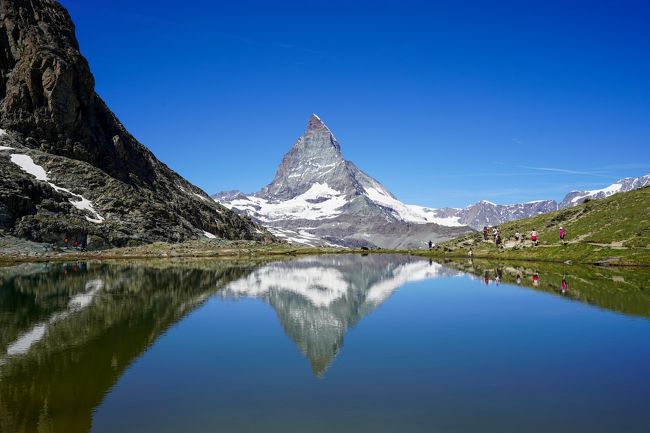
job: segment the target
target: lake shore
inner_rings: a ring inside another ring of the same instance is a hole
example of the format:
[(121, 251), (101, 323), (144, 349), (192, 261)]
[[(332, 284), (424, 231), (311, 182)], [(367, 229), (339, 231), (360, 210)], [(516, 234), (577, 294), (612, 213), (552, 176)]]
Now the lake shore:
[[(469, 246), (437, 246), (430, 250), (354, 249), (349, 248), (317, 247), (302, 246), (284, 243), (273, 243), (267, 244), (251, 241), (205, 240), (188, 241), (183, 243), (159, 243), (95, 251), (82, 251), (60, 248), (23, 241), (19, 245), (14, 242), (9, 249), (6, 242), (0, 246), (0, 264), (85, 260), (165, 259), (166, 258), (240, 258), (244, 257), (267, 258), (314, 255), (347, 254), (405, 254), (434, 259), (469, 259)], [(487, 244), (472, 248), (472, 259), (517, 261), (528, 261), (609, 266), (650, 266), (650, 250), (639, 248), (613, 248), (586, 244), (564, 245), (541, 245), (537, 247), (498, 249), (493, 245)]]
[(12, 239), (10, 243), (5, 240), (5, 244), (0, 244), (0, 264), (85, 260), (115, 260), (181, 258), (240, 258), (244, 257), (267, 258), (292, 256), (340, 254), (368, 253), (368, 250), (340, 248), (299, 246), (285, 243), (264, 243), (252, 241), (204, 240), (196, 240), (179, 243), (158, 243), (136, 246), (93, 251), (82, 251), (70, 248), (61, 248), (24, 241), (17, 243)]
[(411, 254), (431, 258), (476, 259), (518, 261), (530, 261), (554, 263), (579, 264), (606, 266), (650, 266), (650, 249), (644, 248), (628, 248), (586, 244), (564, 245), (544, 245), (525, 247), (516, 249), (512, 248), (496, 248), (493, 244), (486, 247), (472, 248), (470, 257), (470, 246), (450, 248), (448, 245), (424, 251), (412, 251)]

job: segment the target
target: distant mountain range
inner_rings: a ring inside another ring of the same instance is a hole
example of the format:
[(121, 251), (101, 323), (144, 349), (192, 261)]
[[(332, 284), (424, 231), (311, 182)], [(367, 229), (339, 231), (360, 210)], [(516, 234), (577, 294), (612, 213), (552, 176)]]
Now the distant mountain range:
[(485, 226), (492, 226), (516, 219), (529, 217), (576, 205), (590, 198), (602, 198), (617, 192), (627, 191), (650, 184), (650, 175), (634, 179), (623, 179), (604, 189), (591, 191), (571, 191), (559, 205), (555, 200), (541, 200), (518, 204), (502, 205), (486, 201), (480, 201), (465, 208), (432, 208), (402, 203), (379, 182), (362, 171), (353, 163), (343, 158), (340, 145), (331, 131), (315, 113), (309, 119), (306, 130), (284, 157), (272, 182), (255, 194), (245, 194), (237, 190), (218, 193), (212, 196), (217, 201), (235, 211), (249, 216), (266, 227), (279, 238), (301, 244), (381, 247), (386, 248), (420, 248), (429, 241), (437, 242), (446, 240), (474, 229), (478, 230)]

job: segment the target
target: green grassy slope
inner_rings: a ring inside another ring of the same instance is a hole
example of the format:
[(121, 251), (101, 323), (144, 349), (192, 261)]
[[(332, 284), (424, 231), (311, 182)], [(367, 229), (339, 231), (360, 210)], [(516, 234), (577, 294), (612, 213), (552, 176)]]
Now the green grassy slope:
[[(533, 217), (509, 222), (498, 226), (504, 244), (498, 249), (492, 240), (485, 242), (482, 238), (482, 233), (472, 233), (438, 245), (433, 251), (418, 253), (423, 254), (467, 257), (471, 248), (474, 257), (496, 257), (508, 259), (567, 261), (629, 265), (650, 265), (650, 186), (638, 190), (617, 194), (604, 199), (590, 201), (575, 207)], [(539, 246), (533, 246), (529, 239), (530, 233), (535, 228), (539, 234)], [(559, 238), (559, 229), (561, 225), (569, 232), (563, 243)], [(523, 233), (525, 240), (518, 243), (513, 239), (516, 232)]]

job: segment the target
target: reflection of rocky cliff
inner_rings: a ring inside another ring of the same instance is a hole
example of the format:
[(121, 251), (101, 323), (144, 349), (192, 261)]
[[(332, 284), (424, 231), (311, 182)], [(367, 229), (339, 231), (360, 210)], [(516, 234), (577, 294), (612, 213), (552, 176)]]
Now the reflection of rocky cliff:
[(319, 377), (324, 373), (342, 346), (345, 333), (362, 318), (374, 310), (399, 287), (407, 282), (433, 278), (441, 274), (456, 273), (428, 261), (405, 256), (383, 255), (366, 256), (340, 256), (310, 257), (288, 262), (272, 263), (257, 269), (248, 276), (228, 285), (221, 293), (228, 297), (254, 296), (262, 298), (275, 309), (284, 330), (311, 362), (313, 372)]
[(86, 432), (90, 430), (92, 411), (132, 361), (142, 354), (164, 331), (226, 284), (245, 275), (251, 268), (246, 265), (238, 266), (231, 263), (200, 266), (196, 264), (161, 268), (107, 265), (31, 265), (0, 270), (0, 431), (13, 433), (37, 431)]

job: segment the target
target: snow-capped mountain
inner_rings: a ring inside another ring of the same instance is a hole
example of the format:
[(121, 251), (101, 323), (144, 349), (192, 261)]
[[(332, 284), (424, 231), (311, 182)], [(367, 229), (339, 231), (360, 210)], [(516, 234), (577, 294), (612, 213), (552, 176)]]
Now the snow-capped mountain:
[(573, 191), (566, 195), (565, 197), (559, 205), (560, 208), (564, 208), (578, 205), (589, 199), (598, 199), (607, 197), (617, 193), (630, 191), (650, 185), (650, 174), (636, 178), (627, 178), (621, 179), (605, 188), (587, 191)]
[(247, 214), (267, 227), (276, 236), (295, 242), (313, 245), (324, 244), (394, 248), (420, 247), (430, 240), (435, 242), (451, 238), (470, 230), (459, 222), (459, 217), (434, 209), (403, 204), (380, 183), (343, 158), (339, 142), (317, 115), (312, 115), (308, 122), (307, 129), (284, 157), (272, 182), (255, 194), (246, 196), (237, 191), (217, 194), (213, 197), (227, 207)]
[(236, 212), (245, 213), (266, 227), (278, 237), (292, 242), (313, 245), (376, 246), (387, 248), (415, 248), (424, 246), (429, 240), (436, 242), (445, 240), (472, 229), (480, 230), (484, 226), (494, 226), (513, 220), (555, 211), (560, 208), (581, 203), (587, 197), (600, 198), (619, 192), (627, 191), (650, 184), (650, 175), (639, 178), (626, 178), (602, 190), (570, 192), (559, 206), (555, 200), (538, 200), (525, 203), (502, 205), (483, 200), (463, 208), (432, 208), (402, 203), (379, 182), (362, 171), (357, 166), (343, 158), (340, 144), (327, 126), (314, 113), (308, 121), (307, 129), (284, 157), (272, 182), (255, 194), (247, 195), (239, 191), (221, 192), (211, 197)]

